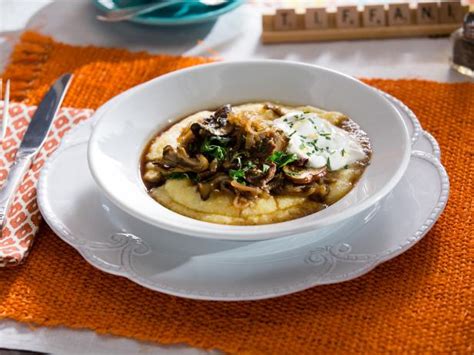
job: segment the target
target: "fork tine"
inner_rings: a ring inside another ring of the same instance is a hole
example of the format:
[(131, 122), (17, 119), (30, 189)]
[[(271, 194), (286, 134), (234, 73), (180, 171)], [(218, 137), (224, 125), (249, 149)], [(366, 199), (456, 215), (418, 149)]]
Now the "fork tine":
[(4, 139), (6, 135), (7, 128), (9, 123), (9, 111), (10, 91), (10, 80), (7, 80), (5, 88), (5, 92), (3, 100), (4, 101), (3, 110), (2, 120), (1, 131), (1, 139)]

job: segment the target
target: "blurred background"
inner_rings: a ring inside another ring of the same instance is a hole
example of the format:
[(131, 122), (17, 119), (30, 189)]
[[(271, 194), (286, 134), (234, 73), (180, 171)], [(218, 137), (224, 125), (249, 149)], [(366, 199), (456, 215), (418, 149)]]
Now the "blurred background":
[(374, 0), (360, 1), (324, 0), (306, 1), (301, 0), (271, 1), (251, 0), (243, 1), (243, 5), (221, 16), (217, 20), (201, 24), (181, 26), (147, 26), (129, 22), (111, 23), (99, 22), (95, 17), (102, 12), (95, 6), (94, 1), (107, 5), (111, 0), (0, 0), (0, 67), (4, 67), (12, 47), (21, 32), (26, 29), (33, 29), (45, 34), (53, 35), (55, 39), (72, 44), (92, 45), (127, 48), (134, 51), (145, 50), (155, 53), (161, 52), (175, 54), (212, 56), (228, 60), (252, 58), (272, 58), (294, 60), (312, 63), (336, 69), (358, 77), (417, 77), (439, 81), (459, 81), (467, 79), (449, 69), (448, 60), (452, 49), (448, 38), (415, 38), (401, 39), (344, 41), (319, 43), (262, 45), (260, 41), (262, 22), (261, 15), (274, 9), (287, 7), (299, 9), (315, 6), (327, 6), (330, 11), (339, 5), (350, 4), (387, 3)]

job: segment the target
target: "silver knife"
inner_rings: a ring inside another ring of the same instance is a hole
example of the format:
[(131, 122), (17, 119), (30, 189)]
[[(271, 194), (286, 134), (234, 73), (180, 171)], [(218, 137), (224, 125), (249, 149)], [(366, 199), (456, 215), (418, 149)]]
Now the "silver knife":
[(63, 74), (53, 85), (40, 103), (26, 131), (16, 155), (15, 160), (11, 167), (6, 181), (0, 191), (0, 237), (6, 222), (6, 218), (17, 189), (25, 174), (31, 165), (33, 159), (41, 148), (47, 137), (51, 124), (59, 109), (72, 79), (72, 74)]

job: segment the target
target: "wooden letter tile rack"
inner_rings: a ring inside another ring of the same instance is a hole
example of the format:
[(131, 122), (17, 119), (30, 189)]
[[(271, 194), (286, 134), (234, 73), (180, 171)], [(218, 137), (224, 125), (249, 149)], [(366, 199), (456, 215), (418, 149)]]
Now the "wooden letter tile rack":
[(444, 1), (440, 2), (419, 2), (414, 9), (407, 3), (392, 3), (388, 5), (368, 5), (361, 9), (355, 6), (341, 6), (334, 12), (330, 12), (323, 8), (308, 8), (302, 13), (297, 13), (293, 8), (277, 9), (274, 14), (263, 15), (262, 22), (263, 27), (262, 36), (262, 43), (304, 42), (321, 41), (407, 37), (448, 35), (461, 26), (464, 14), (469, 10), (469, 6), (464, 6), (458, 1)]

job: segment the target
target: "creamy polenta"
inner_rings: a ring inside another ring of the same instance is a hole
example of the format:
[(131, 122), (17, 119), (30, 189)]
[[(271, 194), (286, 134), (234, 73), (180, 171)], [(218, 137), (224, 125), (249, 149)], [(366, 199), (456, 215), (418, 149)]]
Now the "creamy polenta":
[(215, 111), (202, 111), (187, 117), (153, 138), (143, 155), (142, 170), (143, 179), (151, 196), (162, 205), (180, 214), (200, 220), (214, 223), (236, 225), (254, 225), (281, 222), (305, 216), (319, 211), (334, 203), (349, 192), (362, 174), (370, 159), (371, 151), (367, 135), (352, 121), (342, 113), (325, 111), (311, 106), (290, 106), (264, 102), (233, 106), (227, 105)]

